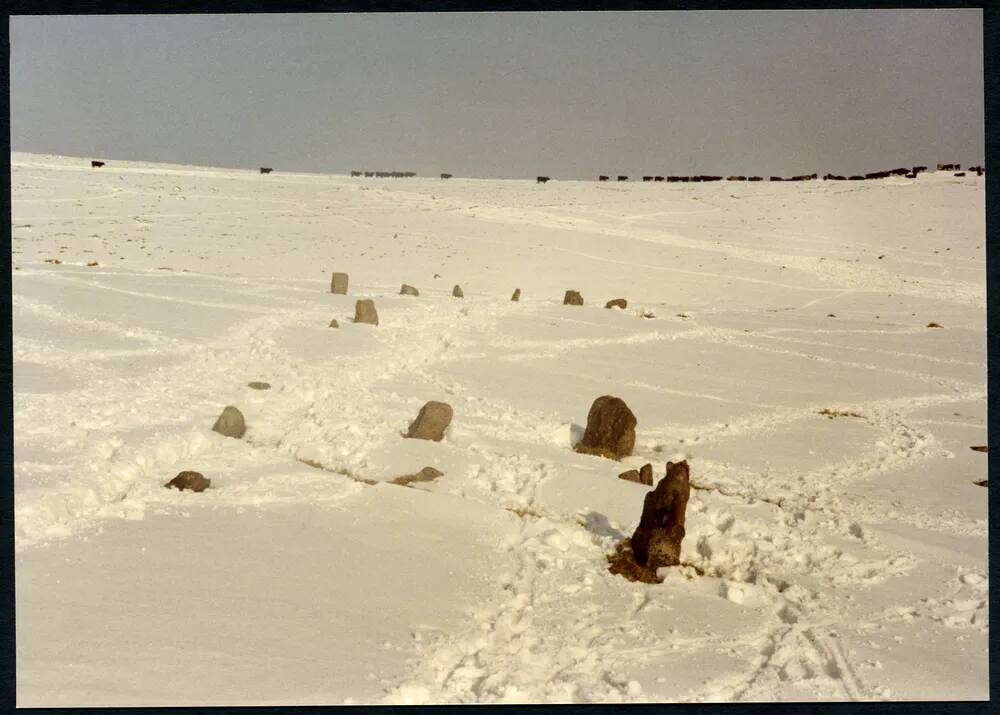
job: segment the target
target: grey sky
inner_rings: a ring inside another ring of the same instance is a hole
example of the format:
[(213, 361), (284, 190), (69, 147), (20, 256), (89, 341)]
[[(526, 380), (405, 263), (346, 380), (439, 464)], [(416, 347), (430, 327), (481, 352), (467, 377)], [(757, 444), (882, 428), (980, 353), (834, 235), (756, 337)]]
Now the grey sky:
[(915, 163), (980, 162), (984, 157), (982, 12), (950, 10), (439, 14), (12, 17), (11, 22), (11, 132), (14, 151), (250, 168), (262, 165), (296, 171), (402, 170), (497, 178), (591, 178), (598, 174), (778, 174), (870, 171)]

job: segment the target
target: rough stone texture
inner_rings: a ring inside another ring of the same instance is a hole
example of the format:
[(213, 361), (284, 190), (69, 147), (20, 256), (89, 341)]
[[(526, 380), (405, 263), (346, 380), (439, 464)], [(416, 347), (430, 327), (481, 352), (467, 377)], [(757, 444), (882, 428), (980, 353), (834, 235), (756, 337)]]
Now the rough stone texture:
[(452, 296), (459, 298), (464, 298), (464, 294), (460, 286), (456, 284), (453, 289)]
[(175, 488), (181, 490), (190, 490), (196, 492), (202, 492), (210, 486), (211, 479), (206, 478), (200, 473), (193, 471), (183, 471), (163, 486), (167, 488)]
[(354, 320), (355, 323), (365, 323), (378, 326), (379, 322), (378, 315), (373, 300), (369, 299), (364, 299), (356, 301), (356, 308)]
[(640, 480), (640, 474), (638, 470), (633, 469), (622, 473), (618, 475), (619, 480), (620, 479), (637, 483), (641, 483)]
[(689, 469), (687, 461), (675, 463), (667, 462), (667, 474), (645, 498), (639, 524), (631, 538), (631, 547), (636, 563), (653, 571), (664, 566), (677, 565), (680, 561), (681, 543), (685, 535), (685, 512), (690, 492)]
[(516, 288), (511, 297), (511, 302), (519, 302), (521, 294), (521, 290), (520, 288)]
[(581, 441), (576, 445), (575, 450), (580, 453), (594, 455), (618, 460), (631, 455), (635, 442), (635, 428), (637, 420), (624, 401), (617, 397), (605, 395), (596, 399), (590, 408), (585, 433)]
[(564, 305), (574, 305), (581, 306), (584, 304), (582, 295), (578, 292), (573, 290), (567, 290), (564, 297)]
[(432, 467), (426, 467), (416, 473), (397, 477), (391, 481), (394, 484), (405, 486), (415, 482), (423, 482), (432, 481), (444, 475), (442, 472)]
[(338, 294), (347, 294), (348, 288), (349, 277), (347, 273), (334, 272), (332, 275), (331, 284), (331, 293)]
[(266, 390), (271, 388), (270, 383), (258, 381), (254, 381), (247, 384), (251, 389), (260, 390)]
[(419, 291), (414, 287), (407, 284), (402, 284), (400, 292), (401, 295), (406, 295), (419, 296)]
[(653, 468), (651, 464), (647, 463), (639, 470), (640, 478), (640, 483), (649, 486), (653, 486)]
[(212, 429), (217, 432), (227, 437), (240, 438), (244, 435), (246, 428), (243, 414), (235, 406), (227, 406), (216, 421)]
[(332, 319), (329, 324), (329, 327), (334, 328), (339, 328), (339, 324), (337, 320), (336, 319)]
[(627, 308), (627, 300), (623, 298), (619, 298), (617, 299), (610, 300), (606, 303), (605, 307), (609, 309), (615, 307), (621, 308), (623, 310)]
[(406, 437), (410, 438), (440, 441), (451, 421), (453, 416), (453, 411), (451, 406), (445, 403), (432, 401), (425, 404), (421, 409), (417, 417), (410, 425)]

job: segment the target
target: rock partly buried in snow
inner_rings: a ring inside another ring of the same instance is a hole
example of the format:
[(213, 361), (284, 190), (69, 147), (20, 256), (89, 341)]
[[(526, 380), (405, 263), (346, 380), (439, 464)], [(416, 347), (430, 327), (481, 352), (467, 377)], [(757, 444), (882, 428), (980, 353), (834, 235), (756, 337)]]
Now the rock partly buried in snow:
[(605, 395), (596, 399), (589, 411), (586, 429), (582, 440), (574, 447), (578, 453), (589, 454), (618, 460), (631, 455), (635, 442), (635, 428), (637, 420), (624, 401), (617, 397)]
[(183, 471), (163, 486), (167, 488), (175, 488), (181, 490), (190, 490), (196, 492), (202, 492), (210, 486), (210, 479), (206, 478), (200, 473), (193, 471)]
[(937, 323), (932, 321), (932, 322), (928, 323), (926, 327), (929, 328), (942, 328), (943, 326)]
[(623, 298), (617, 298), (619, 299), (614, 299), (607, 302), (605, 307), (609, 309), (615, 307), (621, 308), (623, 310), (627, 308), (627, 300)]
[(641, 483), (639, 470), (634, 469), (628, 470), (618, 475), (619, 480), (620, 479), (637, 483)]
[(334, 272), (332, 275), (331, 284), (331, 293), (338, 294), (347, 294), (348, 288), (349, 277), (347, 273)]
[(521, 294), (521, 290), (520, 288), (516, 288), (511, 297), (511, 302), (519, 302)]
[(414, 287), (407, 284), (402, 284), (400, 292), (401, 295), (406, 295), (419, 296), (419, 291)]
[(363, 323), (375, 325), (379, 325), (378, 315), (373, 300), (369, 299), (364, 299), (356, 301), (356, 310), (354, 320), (355, 323)]
[(418, 473), (397, 477), (391, 481), (394, 484), (405, 486), (415, 482), (426, 482), (435, 480), (439, 477), (443, 476), (444, 473), (432, 467), (425, 467)]
[(970, 449), (974, 451), (986, 453), (988, 452), (988, 446), (986, 445), (979, 445), (975, 446), (971, 446)]
[(432, 401), (425, 404), (421, 409), (417, 417), (410, 425), (406, 437), (410, 438), (437, 441), (441, 440), (453, 417), (453, 411), (451, 406), (445, 403)]
[(328, 327), (335, 328), (339, 328), (339, 324), (337, 320), (333, 318), (330, 322)]
[(582, 296), (579, 292), (572, 290), (567, 290), (564, 297), (563, 305), (571, 305), (582, 306), (584, 303)]
[(235, 406), (226, 406), (212, 428), (215, 431), (228, 437), (241, 438), (244, 434), (246, 430), (244, 418), (243, 414)]
[(660, 567), (676, 565), (680, 562), (681, 543), (685, 535), (685, 512), (690, 492), (689, 469), (686, 461), (675, 463), (667, 462), (667, 474), (645, 498), (639, 524), (631, 539), (631, 547), (637, 564), (654, 571)]
[(266, 390), (271, 388), (270, 384), (266, 382), (258, 381), (255, 381), (248, 383), (248, 387), (255, 390)]
[(464, 298), (464, 294), (460, 286), (461, 285), (456, 284), (453, 289), (452, 296), (459, 298)]

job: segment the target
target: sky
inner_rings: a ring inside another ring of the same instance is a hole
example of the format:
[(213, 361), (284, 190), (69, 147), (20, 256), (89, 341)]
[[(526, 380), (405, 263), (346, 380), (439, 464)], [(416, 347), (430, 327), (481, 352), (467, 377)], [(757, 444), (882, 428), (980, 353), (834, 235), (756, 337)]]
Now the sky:
[(984, 154), (982, 10), (952, 10), (720, 11), (644, 12), (39, 16), (11, 17), (11, 138), (13, 151), (236, 168), (273, 167), (277, 170), (343, 173), (353, 170), (448, 172), (461, 177), (588, 179), (600, 174), (755, 174), (858, 173), (918, 164), (983, 162)]

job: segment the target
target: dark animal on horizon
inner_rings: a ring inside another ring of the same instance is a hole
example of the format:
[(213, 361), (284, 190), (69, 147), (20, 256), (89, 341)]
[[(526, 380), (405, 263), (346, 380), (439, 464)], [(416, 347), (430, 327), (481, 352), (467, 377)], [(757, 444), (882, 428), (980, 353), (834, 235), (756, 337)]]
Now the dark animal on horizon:
[(680, 181), (686, 183), (692, 181), (692, 177), (686, 176), (682, 176), (684, 177), (680, 177)]
[(351, 171), (350, 174), (351, 177), (360, 177), (362, 176), (362, 172), (360, 171)]
[(848, 180), (854, 181), (859, 180), (864, 180), (865, 178), (864, 176), (856, 175), (852, 175), (848, 177)]
[(964, 172), (957, 172), (953, 174), (956, 177), (963, 177), (967, 174)]
[(958, 171), (962, 169), (960, 164), (937, 164), (937, 170), (942, 171)]
[(888, 178), (891, 174), (887, 171), (882, 171), (878, 172), (872, 172), (865, 174), (865, 179), (877, 179)]
[(621, 182), (622, 181), (627, 181), (628, 179), (628, 177), (624, 175), (618, 175), (617, 177), (617, 181)]
[(664, 181), (664, 177), (662, 176), (654, 176), (654, 181), (656, 182), (660, 182)]
[(681, 177), (679, 176), (667, 176), (666, 181), (670, 183), (679, 182), (681, 181)]
[(261, 167), (260, 170), (260, 174), (269, 174), (272, 172), (272, 168), (265, 167)]
[(748, 177), (742, 176), (729, 176), (728, 178), (727, 176), (727, 181), (746, 181)]
[(550, 180), (550, 177), (542, 176), (538, 176), (537, 179), (537, 183), (541, 183), (543, 184)]
[(747, 178), (747, 180), (751, 182), (758, 182), (763, 180), (763, 177), (757, 176), (752, 176)]
[(928, 167), (926, 166), (915, 166), (913, 167), (912, 168), (912, 173), (917, 174), (921, 173), (922, 172), (927, 171)]
[(651, 176), (643, 176), (642, 179), (643, 182), (648, 182), (653, 180), (653, 177)]
[(416, 172), (404, 172), (404, 176), (407, 178), (412, 178), (417, 176)]
[(904, 176), (907, 178), (911, 178), (909, 179), (916, 178), (917, 174), (913, 173), (909, 173)]
[(909, 173), (911, 173), (909, 169), (903, 168), (897, 168), (887, 172), (892, 175), (899, 176), (904, 176)]
[(93, 160), (91, 162), (91, 167), (94, 168), (99, 168), (104, 166), (105, 162), (101, 161)]
[(371, 178), (374, 176), (374, 172), (369, 171), (365, 171), (364, 173), (364, 177), (367, 178)]
[(448, 179), (452, 178), (452, 174), (446, 173), (441, 173), (440, 176), (441, 179)]
[(784, 181), (783, 177), (777, 176), (771, 176), (769, 181)]
[(600, 175), (598, 179), (600, 181), (607, 181), (609, 180), (609, 176), (604, 175)]

